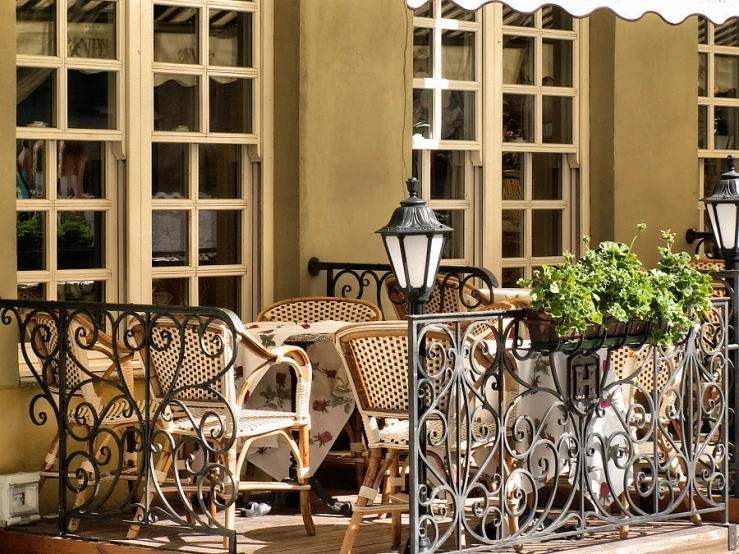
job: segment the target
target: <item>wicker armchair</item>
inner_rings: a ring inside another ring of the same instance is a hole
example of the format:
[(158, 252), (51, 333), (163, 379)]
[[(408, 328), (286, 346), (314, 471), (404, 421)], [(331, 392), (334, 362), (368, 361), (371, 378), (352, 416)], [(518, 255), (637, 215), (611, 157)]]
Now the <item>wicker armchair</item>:
[[(426, 307), (426, 313), (442, 313), (465, 312), (473, 310), (482, 310), (499, 308), (510, 308), (508, 305), (496, 305), (491, 302), (488, 295), (481, 292), (470, 282), (465, 282), (460, 296), (460, 281), (456, 276), (439, 274)], [(394, 275), (389, 275), (384, 282), (394, 308), (398, 319), (404, 319), (408, 314), (408, 307), (403, 294)]]
[[(335, 345), (342, 357), (362, 418), (370, 450), (370, 461), (341, 549), (341, 554), (349, 554), (352, 550), (364, 514), (392, 513), (392, 541), (394, 546), (400, 543), (400, 513), (409, 509), (407, 495), (398, 492), (405, 486), (404, 465), (401, 461), (401, 454), (406, 455), (409, 449), (408, 343), (408, 325), (402, 321), (349, 325), (336, 332)], [(505, 379), (506, 396), (503, 402), (505, 408), (509, 408), (516, 394), (515, 379)], [(426, 337), (442, 344), (448, 344), (448, 334), (430, 330)], [(482, 430), (490, 431), (490, 424), (476, 423), (475, 436), (491, 436)], [(381, 504), (373, 504), (385, 480)], [(427, 425), (441, 431), (441, 422), (430, 420)], [(504, 472), (512, 470), (512, 463), (506, 459)], [(517, 521), (511, 521), (512, 530), (517, 530)], [(514, 422), (515, 414), (511, 413), (507, 419)], [(378, 424), (383, 417), (385, 422), (384, 427)], [(426, 368), (433, 374), (433, 368)]]
[(294, 322), (300, 324), (307, 324), (324, 321), (369, 322), (382, 320), (382, 312), (376, 305), (364, 300), (338, 297), (304, 297), (284, 300), (274, 303), (264, 308), (257, 316), (256, 321), (275, 321)]
[[(164, 430), (177, 441), (174, 453), (169, 440), (165, 440), (164, 448), (157, 461), (154, 474), (158, 480), (157, 486), (162, 493), (173, 491), (198, 492), (198, 484), (186, 483), (177, 474), (173, 485), (167, 477), (172, 468), (182, 469), (183, 442), (207, 438), (212, 453), (220, 453), (220, 459), (211, 461), (222, 462), (230, 474), (223, 485), (224, 495), (234, 501), (237, 491), (233, 491), (231, 476), (239, 491), (268, 490), (299, 491), (302, 516), (307, 535), (315, 535), (309, 501), (309, 399), (312, 375), (310, 362), (305, 352), (298, 347), (288, 346), (267, 350), (241, 328), (240, 321), (231, 313), (233, 324), (239, 332), (235, 338), (225, 323), (212, 322), (206, 327), (202, 319), (192, 316), (185, 319), (176, 319), (172, 316), (158, 316), (147, 329), (141, 322), (134, 322), (131, 330), (138, 346), (138, 356), (149, 356), (151, 371), (150, 384), (151, 396), (171, 410), (172, 416), (162, 418)], [(297, 464), (297, 482), (259, 482), (239, 480), (248, 450), (255, 440), (275, 436), (281, 437), (288, 444)], [(287, 412), (242, 408), (246, 394), (274, 364), (284, 364), (296, 374), (295, 398), (295, 412)], [(243, 363), (244, 382), (238, 392), (235, 387), (234, 345), (240, 352), (239, 364)], [(231, 501), (225, 512), (225, 527), (233, 531), (235, 522), (235, 502)], [(128, 532), (129, 539), (137, 535), (139, 526), (133, 525)], [(143, 516), (141, 507), (136, 519), (140, 521)], [(197, 480), (198, 476), (190, 474), (191, 480)], [(152, 485), (149, 502), (154, 494)]]
[[(93, 459), (99, 459), (95, 455), (103, 450), (115, 434), (121, 435), (128, 429), (139, 425), (138, 415), (144, 407), (143, 401), (137, 402), (137, 409), (133, 408), (129, 400), (122, 398), (119, 389), (114, 390), (115, 399), (111, 402), (104, 403), (103, 395), (110, 386), (104, 386), (113, 379), (116, 369), (120, 368), (125, 388), (133, 399), (133, 355), (126, 346), (107, 335), (86, 314), (78, 313), (69, 321), (66, 342), (66, 394), (80, 401), (71, 405), (66, 416), (67, 424), (76, 439), (84, 443), (85, 453)], [(59, 314), (51, 311), (28, 312), (26, 333), (30, 340), (29, 360), (33, 358), (32, 353), (39, 361), (44, 382), (48, 385), (52, 398), (58, 405), (60, 390), (58, 378), (60, 346), (59, 341)], [(74, 507), (79, 508), (84, 505), (91, 493), (97, 478), (103, 479), (109, 476), (100, 472), (87, 460), (83, 460), (79, 468), (86, 473), (86, 478), (81, 480), (81, 489), (76, 496)], [(39, 491), (47, 478), (59, 478), (59, 434), (57, 430), (40, 470)], [(101, 352), (112, 362), (101, 377), (91, 372), (88, 356), (89, 351)], [(124, 452), (122, 456), (131, 469), (129, 475), (123, 474), (117, 477), (136, 480), (136, 461), (134, 452)], [(68, 530), (76, 530), (78, 519), (71, 519)], [(114, 432), (99, 432), (103, 427)]]

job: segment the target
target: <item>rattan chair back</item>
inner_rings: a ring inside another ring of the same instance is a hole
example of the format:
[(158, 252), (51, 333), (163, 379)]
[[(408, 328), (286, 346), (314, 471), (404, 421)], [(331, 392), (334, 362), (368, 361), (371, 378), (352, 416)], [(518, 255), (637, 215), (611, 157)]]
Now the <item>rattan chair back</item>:
[(256, 321), (273, 321), (294, 322), (300, 324), (310, 324), (321, 321), (370, 322), (383, 320), (382, 313), (379, 307), (370, 302), (359, 299), (332, 297), (303, 297), (284, 300), (272, 304), (263, 309), (257, 316)]
[[(456, 276), (439, 274), (426, 306), (426, 313), (444, 313), (465, 312), (473, 310), (486, 309), (491, 308), (491, 303), (487, 297), (481, 294), (475, 286), (469, 282), (465, 282), (463, 287)], [(408, 314), (408, 305), (394, 275), (390, 275), (385, 280), (385, 285), (398, 319), (404, 319)]]

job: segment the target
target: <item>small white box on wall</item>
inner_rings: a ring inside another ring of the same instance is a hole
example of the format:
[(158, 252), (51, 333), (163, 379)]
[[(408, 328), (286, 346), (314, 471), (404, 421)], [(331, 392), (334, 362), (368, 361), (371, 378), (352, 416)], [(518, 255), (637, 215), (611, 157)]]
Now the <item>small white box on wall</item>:
[(40, 520), (39, 509), (39, 496), (38, 491), (39, 473), (28, 472), (0, 475), (0, 527), (4, 527), (32, 523)]

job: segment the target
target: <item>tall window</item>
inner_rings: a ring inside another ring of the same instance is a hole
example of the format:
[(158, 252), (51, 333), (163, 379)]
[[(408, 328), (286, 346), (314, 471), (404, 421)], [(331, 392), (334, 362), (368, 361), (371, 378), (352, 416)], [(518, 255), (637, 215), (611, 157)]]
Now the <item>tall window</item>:
[(17, 157), (16, 180), (18, 256), (18, 297), (27, 299), (102, 300), (116, 297), (118, 254), (116, 232), (117, 187), (114, 148), (120, 149), (122, 139), (120, 102), (123, 66), (119, 44), (121, 24), (120, 4), (114, 1), (82, 2), (25, 2), (17, 0)]
[[(722, 173), (728, 169), (726, 165), (726, 156), (732, 152), (736, 153), (739, 149), (739, 23), (735, 18), (721, 25), (715, 26), (703, 18), (699, 18), (698, 37), (698, 118), (699, 198), (711, 194)], [(710, 224), (703, 205), (699, 201), (698, 212), (701, 229), (710, 230)]]
[(496, 4), (472, 14), (445, 0), (433, 0), (415, 12), (413, 55), (413, 172), (422, 181), (422, 194), (455, 230), (444, 254), (447, 262), (482, 263), (499, 271), (503, 285), (514, 286), (518, 277), (531, 276), (532, 268), (562, 260), (563, 250), (571, 249), (579, 234), (580, 188), (578, 167), (581, 129), (580, 66), (582, 24), (559, 7), (548, 6), (530, 15)]

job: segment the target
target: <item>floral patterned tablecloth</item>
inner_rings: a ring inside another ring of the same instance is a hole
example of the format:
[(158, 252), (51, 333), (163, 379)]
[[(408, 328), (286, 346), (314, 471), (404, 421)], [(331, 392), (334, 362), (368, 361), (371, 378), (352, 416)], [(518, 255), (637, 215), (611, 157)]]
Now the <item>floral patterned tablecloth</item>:
[[(311, 361), (313, 373), (310, 400), (311, 431), (310, 464), (312, 475), (320, 465), (353, 411), (355, 404), (347, 376), (333, 342), (334, 332), (349, 323), (336, 321), (325, 321), (312, 324), (298, 324), (287, 322), (273, 322), (243, 323), (246, 330), (267, 348), (275, 348), (285, 344), (297, 344), (305, 349)], [(268, 409), (291, 411), (292, 393), (290, 371), (286, 366), (275, 365), (247, 396), (246, 406), (255, 409)], [(291, 461), (290, 449), (280, 438), (274, 438), (255, 442), (246, 459), (277, 480), (288, 478)], [(241, 383), (239, 377), (243, 376), (243, 365), (237, 357), (236, 366), (237, 390)]]

